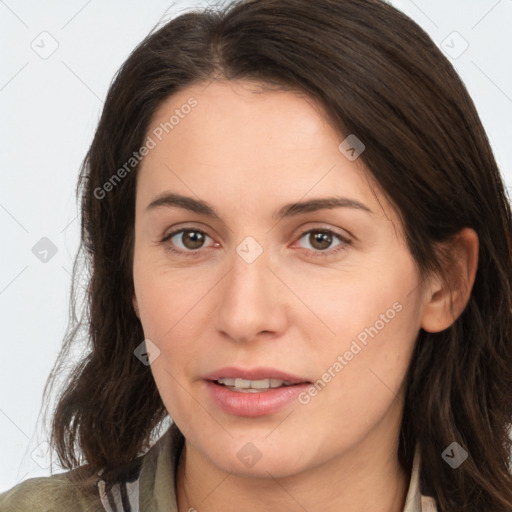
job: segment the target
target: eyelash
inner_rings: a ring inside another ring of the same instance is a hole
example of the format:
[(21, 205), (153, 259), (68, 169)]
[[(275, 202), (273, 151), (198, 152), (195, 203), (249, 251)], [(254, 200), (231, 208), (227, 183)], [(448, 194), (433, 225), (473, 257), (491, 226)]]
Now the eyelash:
[[(298, 240), (302, 239), (305, 235), (312, 233), (322, 233), (332, 235), (340, 240), (341, 243), (337, 245), (334, 249), (329, 249), (322, 251), (318, 250), (306, 249), (307, 254), (316, 257), (331, 257), (341, 252), (351, 245), (351, 240), (330, 229), (314, 228), (302, 232), (298, 238)], [(169, 244), (165, 243), (179, 233), (191, 232), (200, 233), (200, 234), (210, 238), (208, 234), (199, 229), (193, 228), (182, 228), (166, 235), (160, 242), (162, 244), (166, 244), (166, 250), (168, 250), (173, 253), (187, 257), (194, 257), (200, 254), (200, 249), (183, 251), (174, 248)]]

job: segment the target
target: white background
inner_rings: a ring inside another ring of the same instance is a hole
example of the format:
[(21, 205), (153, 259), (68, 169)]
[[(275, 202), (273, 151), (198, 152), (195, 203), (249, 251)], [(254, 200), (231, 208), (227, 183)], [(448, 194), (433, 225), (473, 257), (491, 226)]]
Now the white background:
[[(73, 0), (68, 1), (0, 0), (0, 32), (3, 38), (0, 77), (1, 160), (0, 165), (0, 316), (2, 331), (0, 369), (0, 493), (27, 478), (51, 474), (44, 454), (44, 434), (37, 422), (44, 384), (59, 349), (67, 322), (70, 274), (79, 236), (75, 190), (80, 164), (91, 142), (110, 81), (130, 52), (160, 20), (167, 20), (191, 5), (206, 6), (207, 2), (180, 2), (136, 0), (125, 1)], [(470, 47), (461, 55), (450, 59), (463, 79), (477, 107), (508, 185), (512, 185), (512, 60), (510, 56), (512, 45), (512, 0), (397, 0), (392, 2), (421, 25), (441, 48), (451, 46), (450, 52), (461, 52), (465, 39)], [(56, 246), (57, 253), (44, 264), (33, 254), (32, 248), (44, 236)], [(31, 46), (48, 49), (59, 46), (49, 58), (42, 59)]]

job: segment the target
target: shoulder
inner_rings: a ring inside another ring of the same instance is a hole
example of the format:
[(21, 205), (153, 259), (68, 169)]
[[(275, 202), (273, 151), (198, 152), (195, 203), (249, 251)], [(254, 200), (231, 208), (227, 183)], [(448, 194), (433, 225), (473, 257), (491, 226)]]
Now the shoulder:
[(140, 499), (144, 503), (153, 503), (155, 491), (164, 494), (171, 493), (168, 483), (176, 465), (184, 438), (174, 424), (145, 454), (135, 459), (113, 469), (105, 476), (90, 477), (87, 486), (82, 485), (88, 475), (86, 466), (82, 466), (66, 472), (47, 477), (33, 478), (24, 481), (5, 492), (0, 494), (0, 512), (105, 512), (105, 510), (136, 510)]
[(69, 510), (80, 512), (94, 512), (104, 510), (98, 493), (97, 489), (86, 490), (80, 487), (73, 481), (72, 477), (78, 474), (77, 469), (46, 477), (31, 478), (20, 483), (0, 495), (0, 512), (51, 512)]

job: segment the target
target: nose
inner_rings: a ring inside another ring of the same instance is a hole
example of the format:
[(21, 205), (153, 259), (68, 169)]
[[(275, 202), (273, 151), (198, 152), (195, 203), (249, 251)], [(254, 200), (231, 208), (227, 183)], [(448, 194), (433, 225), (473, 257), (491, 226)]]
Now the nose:
[(238, 342), (248, 342), (257, 338), (266, 337), (277, 337), (287, 329), (290, 293), (283, 284), (276, 276), (279, 272), (276, 268), (270, 268), (266, 250), (255, 261), (249, 262), (235, 252), (232, 257), (232, 266), (216, 290), (218, 302), (215, 314), (215, 325), (218, 331), (225, 337)]

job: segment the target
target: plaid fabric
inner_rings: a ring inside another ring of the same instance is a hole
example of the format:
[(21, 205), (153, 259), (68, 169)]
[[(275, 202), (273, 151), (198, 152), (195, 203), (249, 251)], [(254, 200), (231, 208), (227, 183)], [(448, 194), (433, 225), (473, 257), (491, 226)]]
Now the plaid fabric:
[(139, 484), (140, 480), (138, 476), (134, 481), (115, 484), (107, 491), (105, 482), (101, 479), (98, 483), (98, 487), (100, 498), (106, 512), (140, 512), (139, 503)]

